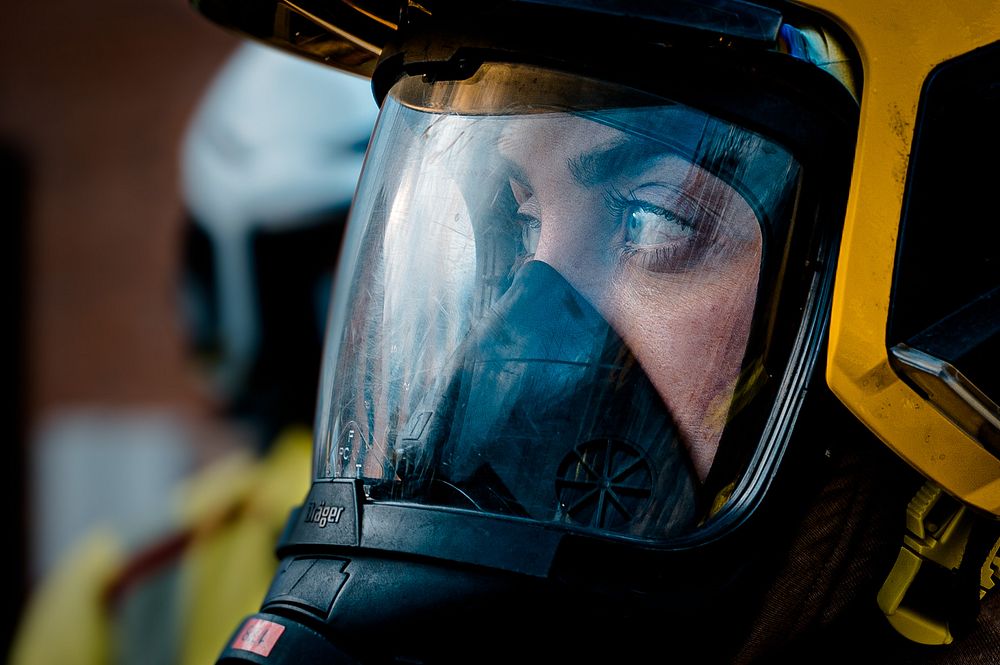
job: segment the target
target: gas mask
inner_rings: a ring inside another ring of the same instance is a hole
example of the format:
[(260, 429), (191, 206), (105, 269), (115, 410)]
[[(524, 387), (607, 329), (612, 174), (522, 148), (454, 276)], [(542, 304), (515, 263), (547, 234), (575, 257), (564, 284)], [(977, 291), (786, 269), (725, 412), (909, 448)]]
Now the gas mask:
[[(729, 589), (741, 565), (720, 566), (738, 528), (758, 506), (787, 444), (786, 422), (793, 421), (818, 348), (830, 282), (814, 269), (833, 250), (823, 234), (794, 234), (803, 188), (803, 167), (789, 148), (757, 131), (675, 100), (603, 81), (525, 64), (484, 62), (462, 79), (402, 75), (386, 96), (352, 211), (331, 311), (317, 421), (313, 488), (286, 528), (278, 549), (282, 564), (261, 610), (238, 629), (219, 662), (465, 662), (471, 647), (477, 661), (524, 659), (498, 626), (517, 624), (519, 640), (536, 640), (554, 658), (592, 659), (601, 649), (584, 641), (570, 646), (553, 635), (595, 621), (610, 631), (662, 630), (663, 617), (673, 615), (673, 629), (704, 632), (705, 588)], [(609, 658), (632, 648), (606, 641)]]

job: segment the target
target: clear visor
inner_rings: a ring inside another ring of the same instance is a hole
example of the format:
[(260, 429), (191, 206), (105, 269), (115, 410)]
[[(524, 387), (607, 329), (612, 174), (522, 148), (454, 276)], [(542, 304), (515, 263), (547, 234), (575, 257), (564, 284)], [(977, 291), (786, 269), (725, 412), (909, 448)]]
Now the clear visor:
[(758, 294), (772, 256), (780, 258), (800, 169), (788, 152), (759, 135), (680, 104), (609, 84), (525, 66), (492, 64), (465, 82), (402, 79), (386, 98), (355, 203), (342, 259), (325, 360), (315, 472), (319, 478), (361, 478), (370, 498), (486, 512), (651, 540), (689, 533), (706, 521), (716, 493), (705, 489), (725, 431), (760, 377), (758, 339), (771, 305)]

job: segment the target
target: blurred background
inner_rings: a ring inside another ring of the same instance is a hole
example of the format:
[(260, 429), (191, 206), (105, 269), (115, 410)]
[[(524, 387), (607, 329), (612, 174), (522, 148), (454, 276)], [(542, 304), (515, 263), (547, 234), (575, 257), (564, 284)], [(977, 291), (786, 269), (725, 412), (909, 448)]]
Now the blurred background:
[(183, 475), (240, 440), (219, 418), (211, 396), (186, 354), (176, 301), (183, 209), (179, 193), (178, 158), (181, 136), (202, 91), (239, 41), (196, 15), (186, 0), (100, 1), (51, 0), (39, 3), (7, 2), (0, 51), (0, 171), (8, 239), (4, 244), (5, 288), (12, 333), (7, 352), (6, 462), (2, 467), (5, 517), (2, 646), (5, 654), (27, 594), (76, 537), (99, 522), (154, 528), (164, 510), (163, 495)]

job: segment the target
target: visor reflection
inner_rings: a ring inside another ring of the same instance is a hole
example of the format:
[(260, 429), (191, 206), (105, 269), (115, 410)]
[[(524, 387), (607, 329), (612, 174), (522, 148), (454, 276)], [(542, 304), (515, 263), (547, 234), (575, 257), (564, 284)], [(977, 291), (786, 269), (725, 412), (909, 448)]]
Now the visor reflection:
[[(344, 316), (333, 323), (334, 357), (328, 448), (319, 451), (320, 475), (364, 478), (373, 499), (398, 500), (496, 513), (656, 539), (693, 530), (704, 516), (698, 491), (714, 461), (746, 359), (770, 220), (793, 190), (799, 167), (786, 152), (757, 135), (673, 103), (600, 110), (539, 112), (528, 103), (518, 115), (516, 99), (503, 107), (503, 115), (438, 113), (408, 107), (407, 88), (463, 85), (402, 82), (387, 99), (366, 171), (380, 177), (363, 179), (355, 209), (358, 263), (339, 278), (350, 290)], [(447, 89), (434, 97), (446, 107)]]

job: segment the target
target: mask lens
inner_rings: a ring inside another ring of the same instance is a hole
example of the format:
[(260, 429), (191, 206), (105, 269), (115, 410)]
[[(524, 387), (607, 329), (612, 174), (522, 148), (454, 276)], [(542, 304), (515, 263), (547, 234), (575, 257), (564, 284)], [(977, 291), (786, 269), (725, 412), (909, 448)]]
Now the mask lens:
[(523, 66), (484, 65), (477, 76), (462, 82), (400, 81), (387, 98), (355, 204), (328, 342), (316, 466), (318, 477), (362, 478), (371, 498), (473, 510), (655, 540), (692, 531), (704, 520), (711, 498), (704, 489), (735, 405), (759, 356), (751, 346), (768, 308), (758, 304), (769, 238), (779, 232), (798, 178), (798, 165), (787, 152), (762, 137), (680, 104), (606, 84), (530, 69), (538, 89), (525, 93)]

